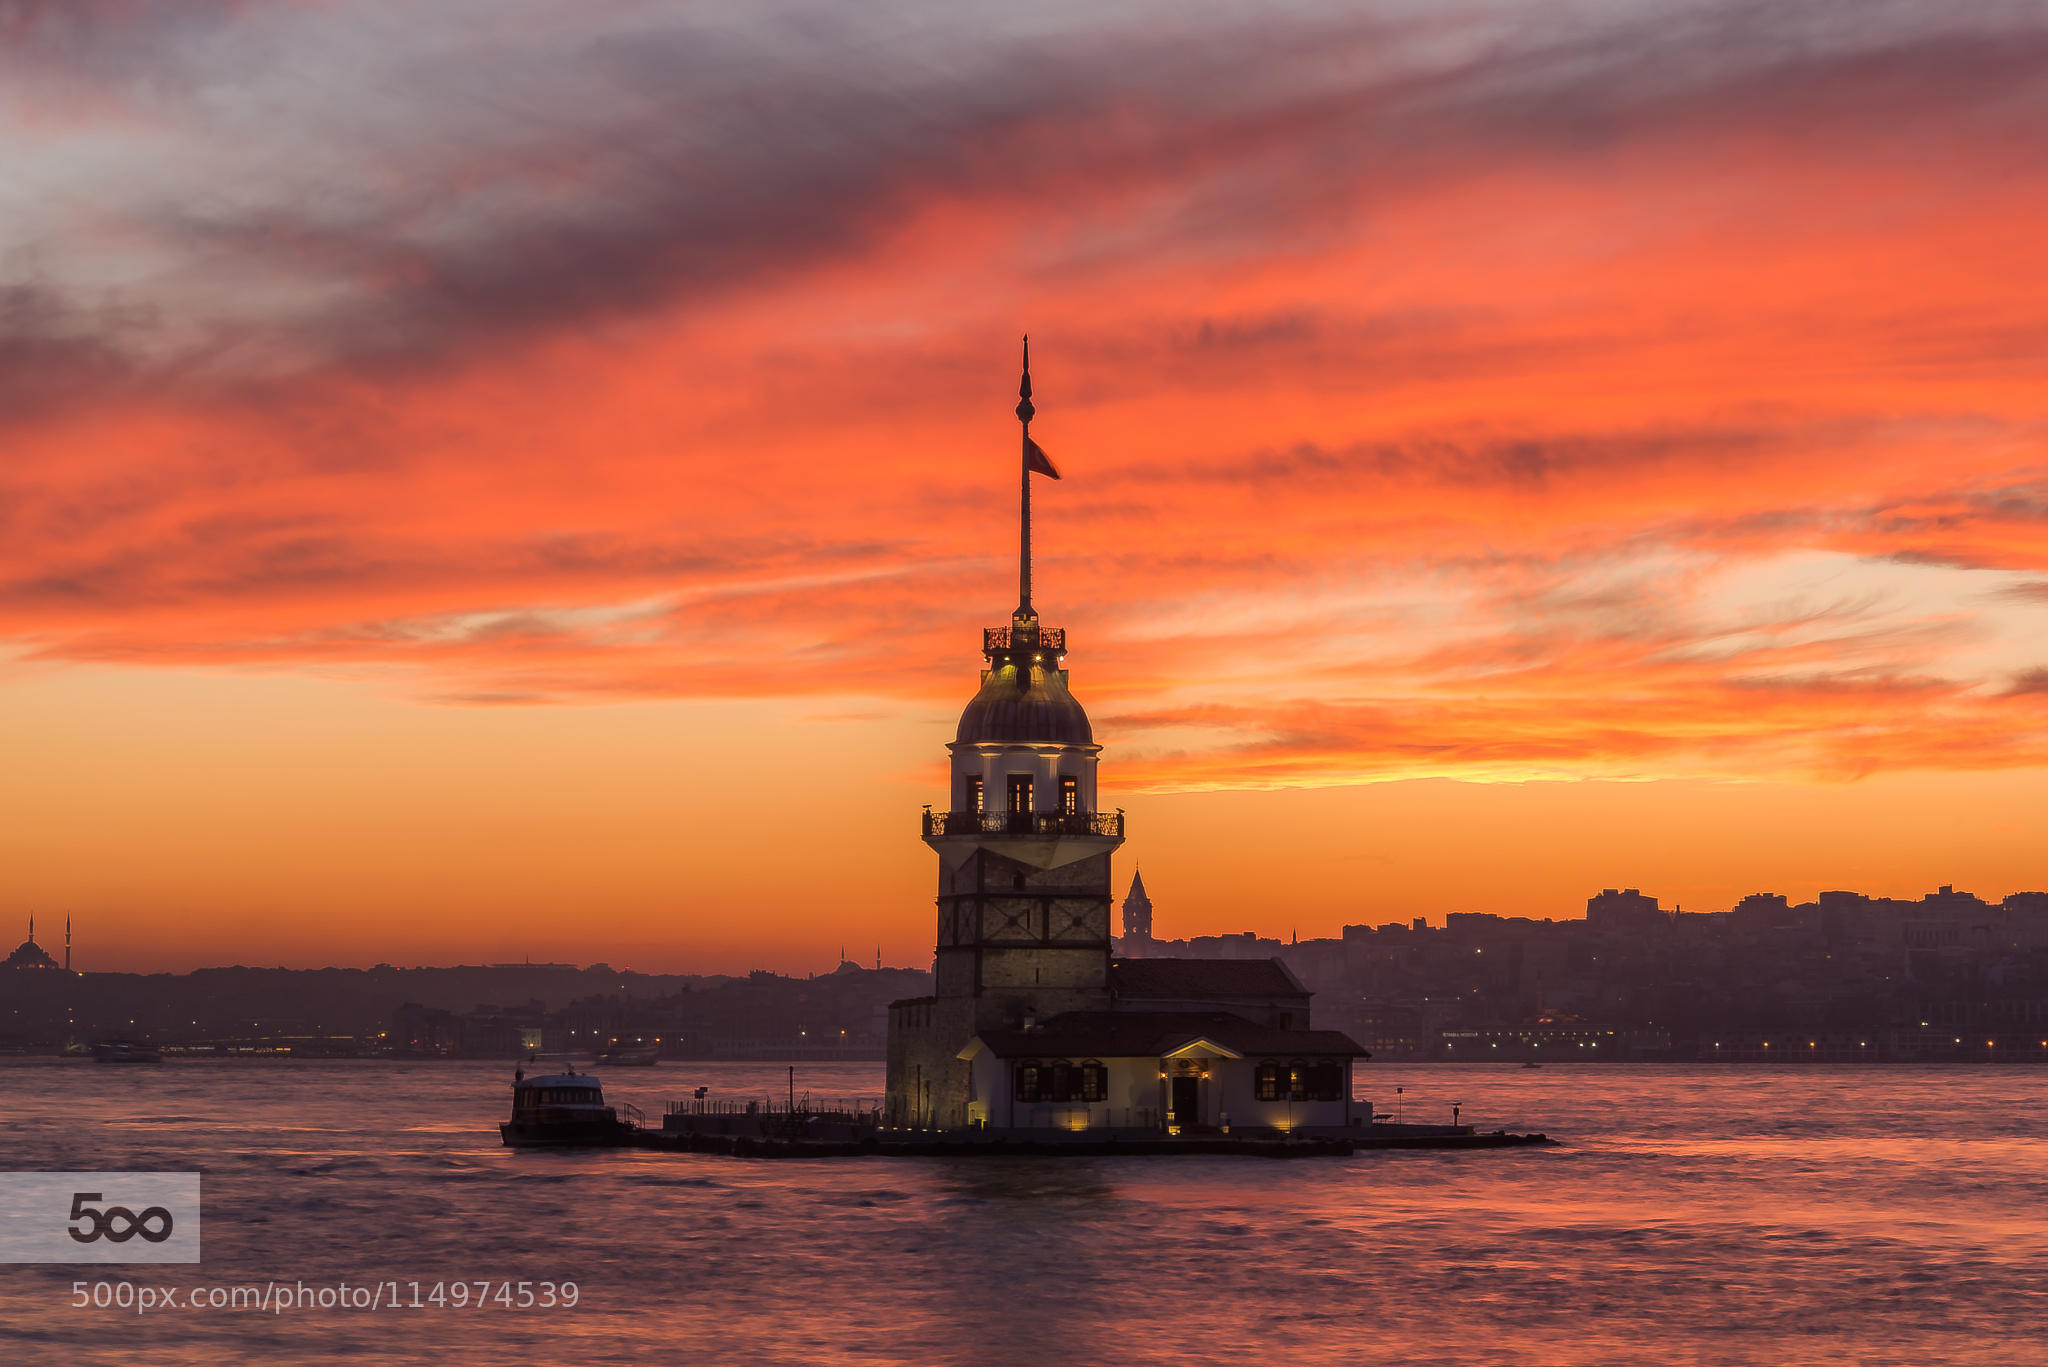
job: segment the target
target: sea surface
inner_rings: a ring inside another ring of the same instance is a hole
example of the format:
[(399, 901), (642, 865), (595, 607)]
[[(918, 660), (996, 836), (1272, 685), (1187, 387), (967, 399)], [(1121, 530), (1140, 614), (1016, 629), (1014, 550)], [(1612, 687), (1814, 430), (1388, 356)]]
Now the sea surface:
[[(186, 1267), (0, 1266), (0, 1363), (428, 1362), (496, 1367), (528, 1363), (1303, 1364), (2019, 1364), (2048, 1362), (2048, 1070), (2015, 1067), (1365, 1066), (1359, 1095), (1412, 1120), (1447, 1120), (1452, 1101), (1483, 1129), (1542, 1130), (1565, 1142), (1552, 1148), (1466, 1153), (1366, 1153), (1350, 1159), (1153, 1158), (768, 1161), (619, 1151), (507, 1151), (494, 1129), (509, 1105), (509, 1069), (474, 1063), (172, 1061), (158, 1067), (14, 1059), (0, 1064), (0, 1166), (10, 1170), (202, 1170), (205, 1261)], [(396, 1284), (401, 1301), (441, 1292), (448, 1305), (287, 1310), (72, 1308), (79, 1279), (182, 1292), (234, 1286)], [(701, 1085), (727, 1099), (787, 1092), (789, 1075), (777, 1065), (670, 1063), (603, 1074), (610, 1097), (648, 1110)], [(794, 1087), (818, 1100), (878, 1093), (880, 1064), (799, 1064)], [(452, 1304), (456, 1283), (576, 1283), (575, 1305)]]

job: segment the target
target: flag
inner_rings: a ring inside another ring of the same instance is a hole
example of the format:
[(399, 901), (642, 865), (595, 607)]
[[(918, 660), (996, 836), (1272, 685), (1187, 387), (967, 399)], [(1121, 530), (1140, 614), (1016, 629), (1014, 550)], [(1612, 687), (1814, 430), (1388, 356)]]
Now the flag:
[(1045, 475), (1056, 480), (1062, 477), (1039, 445), (1027, 436), (1024, 440), (1024, 452), (1027, 471)]

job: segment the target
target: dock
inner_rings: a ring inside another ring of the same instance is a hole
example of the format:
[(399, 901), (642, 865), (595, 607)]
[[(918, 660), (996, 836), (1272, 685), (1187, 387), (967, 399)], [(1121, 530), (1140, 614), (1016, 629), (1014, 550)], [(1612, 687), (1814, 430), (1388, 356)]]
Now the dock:
[(916, 1138), (872, 1137), (860, 1140), (834, 1140), (771, 1136), (676, 1135), (647, 1130), (627, 1141), (630, 1147), (682, 1153), (707, 1153), (750, 1158), (1110, 1156), (1239, 1156), (1275, 1159), (1349, 1156), (1361, 1151), (1416, 1149), (1447, 1150), (1498, 1149), (1556, 1144), (1544, 1134), (1495, 1132), (1429, 1136), (1296, 1137), (1278, 1138), (1218, 1136), (1127, 1138), (1061, 1138), (933, 1134)]
[(634, 1127), (618, 1143), (647, 1150), (760, 1158), (1093, 1156), (1239, 1156), (1277, 1159), (1348, 1156), (1365, 1150), (1483, 1150), (1553, 1145), (1545, 1133), (1480, 1132), (1473, 1126), (1363, 1124), (1348, 1128), (1286, 1133), (1268, 1130), (1168, 1133), (1155, 1129), (1060, 1130), (926, 1129), (884, 1126), (875, 1111), (847, 1109), (796, 1110), (695, 1107), (673, 1104), (659, 1127)]

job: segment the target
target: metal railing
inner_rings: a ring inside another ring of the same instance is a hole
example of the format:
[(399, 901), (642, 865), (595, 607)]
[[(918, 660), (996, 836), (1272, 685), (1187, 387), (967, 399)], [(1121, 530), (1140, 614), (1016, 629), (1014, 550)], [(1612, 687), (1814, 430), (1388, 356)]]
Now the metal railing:
[(745, 1100), (727, 1099), (673, 1099), (666, 1102), (665, 1115), (712, 1116), (755, 1116), (835, 1119), (858, 1122), (871, 1121), (881, 1111), (881, 1100), (876, 1098), (843, 1098), (832, 1100), (798, 1099), (793, 1107), (783, 1098)]
[[(991, 627), (984, 629), (984, 654), (1010, 649), (1013, 641), (1012, 627)], [(1064, 628), (1048, 627), (1038, 629), (1038, 648), (1058, 654), (1066, 653), (1066, 641)]]
[(986, 811), (978, 812), (938, 812), (927, 810), (922, 814), (924, 838), (977, 835), (1086, 836), (1122, 838), (1124, 834), (1124, 812), (1119, 808), (1115, 813)]

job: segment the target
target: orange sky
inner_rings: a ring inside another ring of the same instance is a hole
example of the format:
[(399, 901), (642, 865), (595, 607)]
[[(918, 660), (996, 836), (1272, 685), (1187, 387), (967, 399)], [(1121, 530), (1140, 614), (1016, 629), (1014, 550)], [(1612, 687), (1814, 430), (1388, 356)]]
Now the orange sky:
[(1069, 662), (1167, 933), (1290, 932), (1464, 909), (1566, 916), (1615, 883), (1709, 910), (1754, 890), (2048, 887), (2048, 456), (2044, 456), (2048, 26), (1994, 5), (1638, 5), (1286, 8), (1252, 23), (1186, 7), (830, 10), (312, 2), (27, 7), (0, 47), (0, 910), (76, 919), (91, 967), (557, 958), (679, 969), (828, 968), (837, 950), (920, 963), (930, 950), (932, 857), (914, 838), (917, 807), (943, 797), (943, 743), (979, 668), (977, 631), (1014, 602), (1015, 334), (1032, 331), (1039, 436), (1067, 478), (1040, 487), (1038, 605), (1074, 642)]

